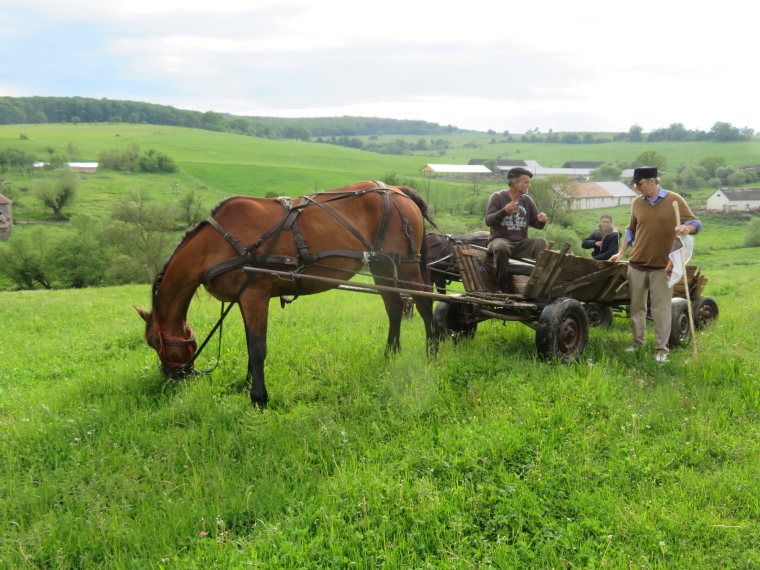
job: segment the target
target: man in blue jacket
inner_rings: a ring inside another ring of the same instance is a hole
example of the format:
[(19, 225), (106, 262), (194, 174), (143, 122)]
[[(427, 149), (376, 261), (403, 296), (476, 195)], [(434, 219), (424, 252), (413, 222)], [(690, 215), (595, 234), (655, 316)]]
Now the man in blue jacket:
[(582, 248), (589, 249), (593, 248), (592, 257), (596, 260), (607, 260), (618, 252), (619, 248), (619, 241), (621, 234), (612, 224), (612, 217), (607, 214), (601, 216), (599, 228), (593, 231), (591, 235), (586, 238), (582, 241)]

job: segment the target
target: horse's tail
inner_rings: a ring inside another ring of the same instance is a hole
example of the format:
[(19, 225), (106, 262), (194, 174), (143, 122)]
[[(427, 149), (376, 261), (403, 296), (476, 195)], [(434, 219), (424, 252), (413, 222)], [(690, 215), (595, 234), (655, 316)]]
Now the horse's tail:
[[(430, 215), (428, 204), (419, 192), (411, 187), (403, 186), (399, 186), (398, 189), (410, 198), (419, 209), (424, 219), (428, 221), (435, 226), (435, 224)], [(430, 274), (428, 266), (428, 249), (425, 238), (425, 231), (421, 237), (420, 256), (420, 270), (422, 275), (423, 281), (425, 285), (431, 285)]]
[(430, 220), (428, 210), (428, 204), (419, 192), (413, 188), (405, 186), (398, 186), (396, 188), (410, 198), (417, 206), (421, 212), (424, 218)]

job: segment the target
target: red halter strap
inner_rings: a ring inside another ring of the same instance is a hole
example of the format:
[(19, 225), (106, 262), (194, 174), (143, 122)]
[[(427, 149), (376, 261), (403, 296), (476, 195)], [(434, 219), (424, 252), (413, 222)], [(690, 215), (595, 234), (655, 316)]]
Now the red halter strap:
[(189, 339), (185, 339), (177, 337), (166, 335), (163, 331), (154, 314), (153, 321), (153, 325), (158, 339), (159, 345), (158, 354), (164, 365), (184, 368), (187, 364), (170, 362), (167, 359), (166, 350), (166, 346), (188, 346), (190, 351), (190, 363), (194, 362), (195, 348), (192, 344), (196, 338), (194, 333), (191, 328), (191, 335)]

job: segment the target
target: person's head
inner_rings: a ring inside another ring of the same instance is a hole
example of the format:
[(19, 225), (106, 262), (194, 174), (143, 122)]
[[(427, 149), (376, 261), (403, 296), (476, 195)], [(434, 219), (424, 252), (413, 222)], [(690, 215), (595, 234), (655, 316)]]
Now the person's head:
[(608, 231), (612, 226), (612, 218), (610, 215), (606, 214), (601, 216), (600, 221), (600, 226), (604, 232)]
[(636, 191), (645, 196), (654, 197), (659, 190), (659, 184), (658, 171), (656, 167), (644, 166), (644, 167), (635, 168), (632, 182), (632, 186)]
[(530, 187), (530, 181), (534, 174), (527, 169), (522, 167), (516, 167), (509, 170), (507, 175), (507, 179), (510, 189), (515, 191), (522, 195), (527, 193)]

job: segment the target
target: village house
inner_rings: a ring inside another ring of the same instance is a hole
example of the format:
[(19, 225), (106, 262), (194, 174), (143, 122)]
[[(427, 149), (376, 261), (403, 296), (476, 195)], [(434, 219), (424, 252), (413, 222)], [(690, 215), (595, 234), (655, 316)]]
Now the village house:
[(0, 240), (6, 240), (10, 237), (13, 220), (12, 215), (12, 200), (11, 200), (0, 193)]
[(707, 198), (707, 210), (726, 212), (735, 211), (747, 211), (760, 209), (760, 188), (722, 188), (717, 190)]
[[(67, 162), (66, 165), (76, 172), (82, 173), (95, 174), (97, 170), (99, 163), (95, 162)], [(41, 162), (36, 162), (31, 166), (36, 170), (43, 170), (47, 163)]]
[(633, 200), (637, 195), (634, 191), (625, 184), (619, 181), (610, 181), (606, 182), (580, 182), (572, 186), (572, 194), (567, 197), (567, 209), (570, 211), (591, 210), (609, 208), (624, 205), (630, 205)]
[[(591, 171), (604, 164), (603, 162), (578, 161), (567, 161), (563, 166), (558, 168), (552, 167), (544, 167), (534, 160), (498, 159), (497, 163), (500, 175), (514, 167), (522, 167), (527, 169), (536, 177), (540, 178), (547, 177), (551, 175), (564, 175), (575, 180), (584, 181), (589, 179)], [(631, 179), (633, 175), (633, 169), (626, 169), (621, 174), (621, 180)], [(471, 165), (483, 165), (487, 159), (471, 159), (468, 164)]]

